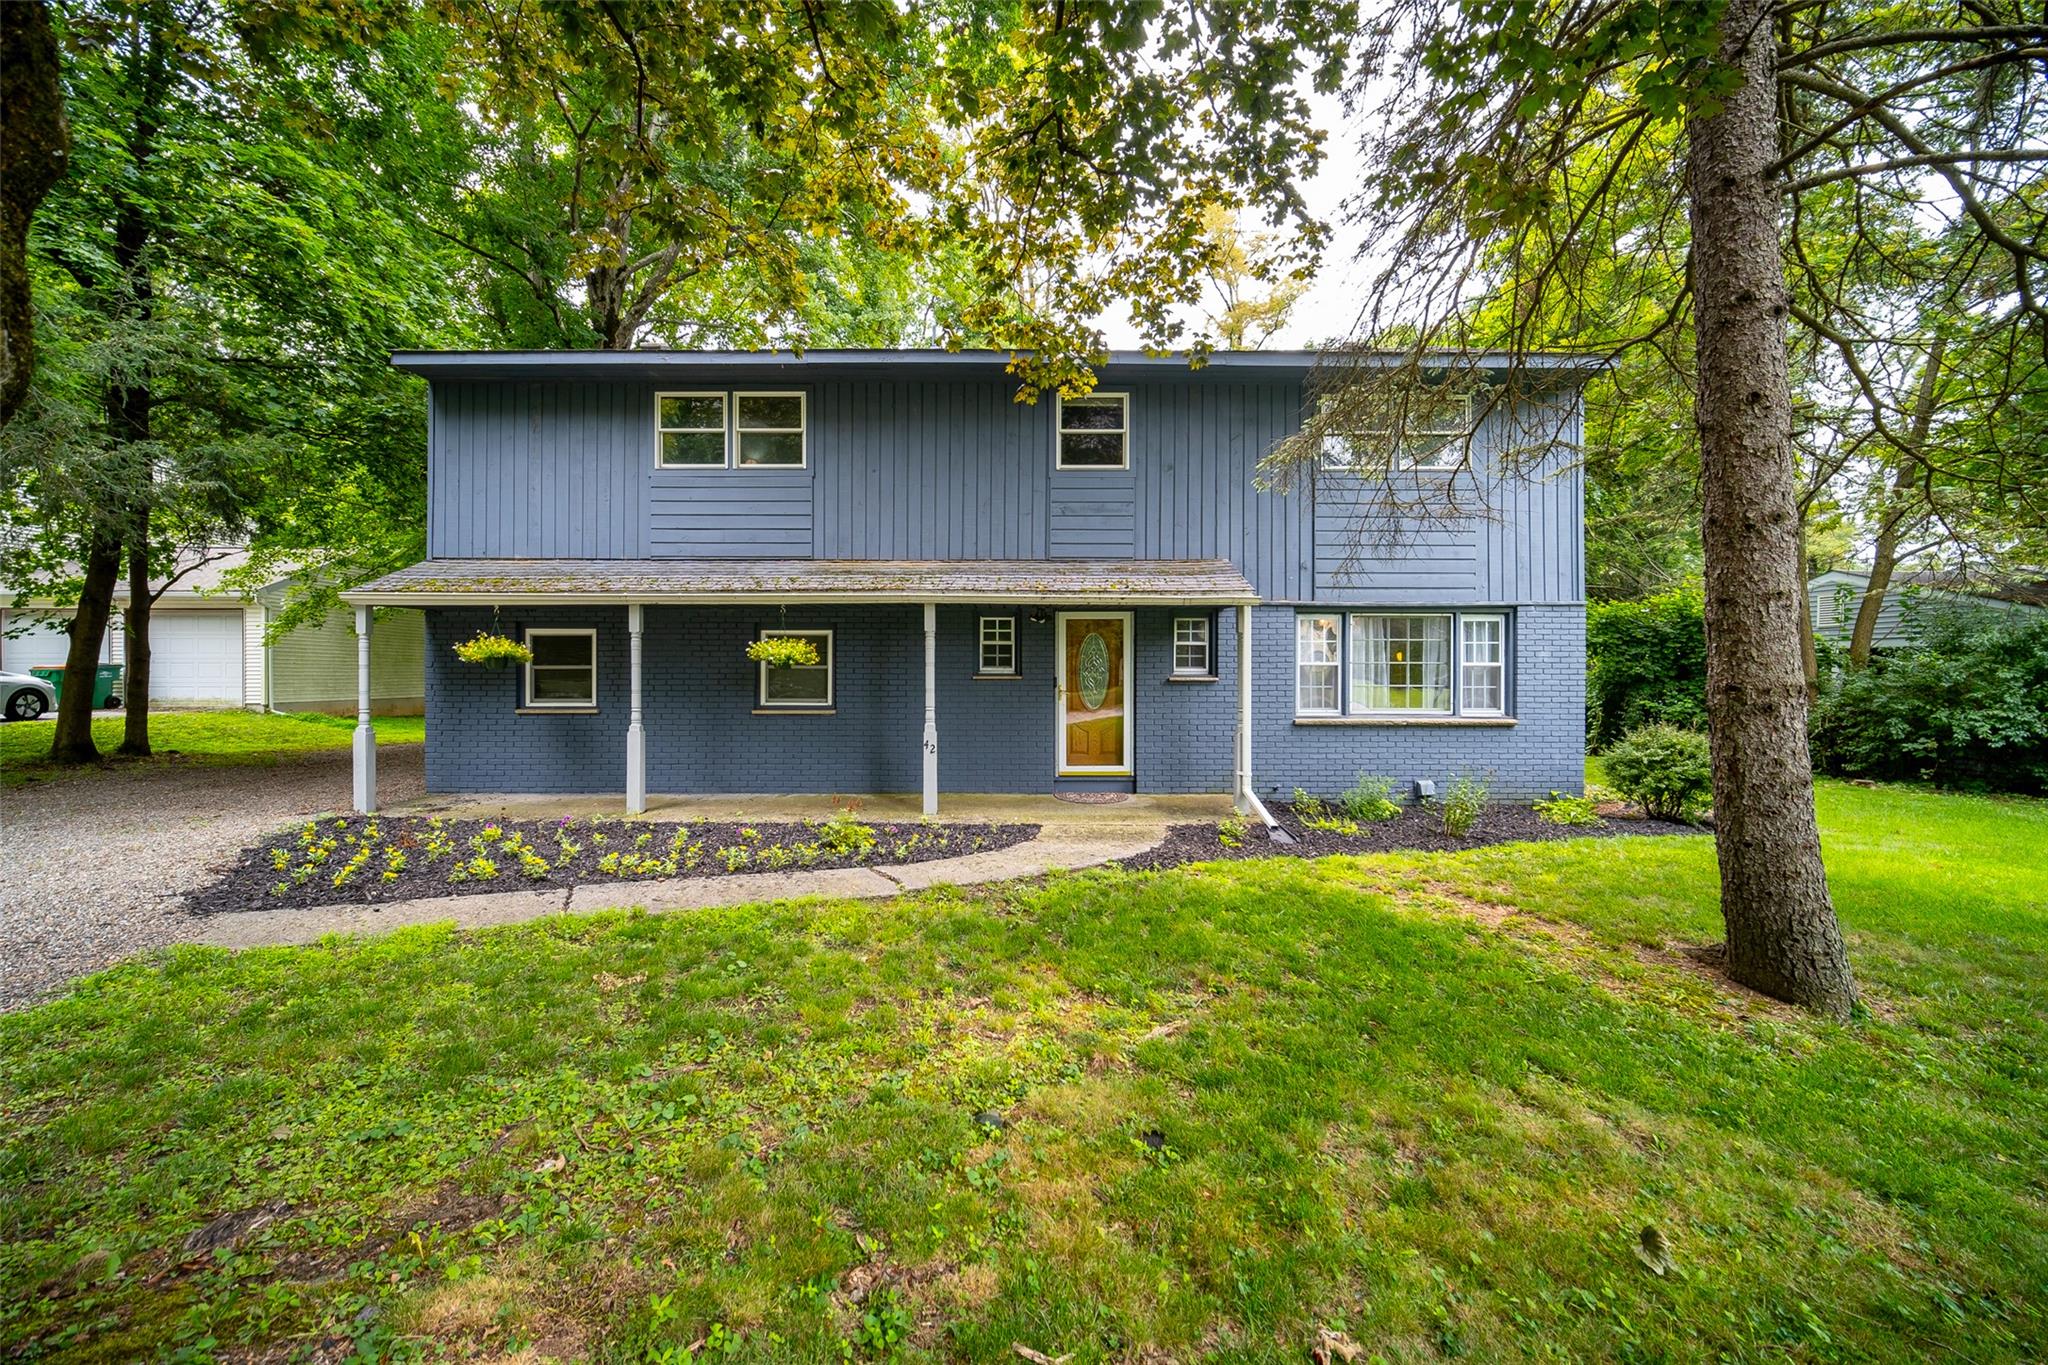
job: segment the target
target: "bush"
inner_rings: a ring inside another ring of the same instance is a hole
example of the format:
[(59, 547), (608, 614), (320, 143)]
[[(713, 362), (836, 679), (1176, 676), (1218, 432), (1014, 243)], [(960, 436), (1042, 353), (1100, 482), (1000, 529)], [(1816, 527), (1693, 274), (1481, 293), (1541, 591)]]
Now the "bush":
[(1863, 669), (1846, 668), (1828, 677), (1811, 719), (1812, 749), (1816, 769), (1833, 774), (1882, 780), (1922, 780), (1955, 787), (2034, 793), (2048, 791), (2048, 617), (1979, 609), (1924, 613), (1919, 645), (1877, 653)]
[(1358, 825), (1350, 818), (1332, 812), (1322, 800), (1300, 788), (1296, 788), (1291, 805), (1294, 813), (1304, 828), (1331, 832), (1346, 836), (1354, 836), (1359, 833)]
[(817, 825), (819, 845), (838, 855), (860, 857), (870, 852), (876, 846), (878, 835), (872, 827), (861, 822), (848, 811), (838, 810), (827, 820)]
[(1711, 793), (1711, 763), (1706, 735), (1660, 722), (1629, 731), (1620, 743), (1609, 748), (1602, 759), (1611, 785), (1626, 799), (1636, 803), (1652, 818), (1685, 819), (1707, 806)]
[(1441, 815), (1443, 831), (1448, 835), (1461, 838), (1467, 835), (1476, 824), (1487, 802), (1488, 790), (1486, 784), (1470, 777), (1459, 777), (1444, 798)]
[(1552, 791), (1547, 798), (1533, 803), (1533, 809), (1542, 821), (1562, 826), (1591, 827), (1601, 824), (1596, 802), (1589, 796), (1573, 796)]
[(1588, 743), (1596, 752), (1643, 725), (1663, 723), (1696, 730), (1704, 730), (1706, 661), (1703, 594), (1697, 587), (1685, 587), (1638, 601), (1593, 604), (1587, 613), (1588, 693)]
[(1400, 815), (1402, 806), (1391, 797), (1394, 783), (1392, 778), (1370, 776), (1361, 772), (1353, 786), (1338, 799), (1338, 803), (1354, 821), (1376, 822), (1394, 819)]

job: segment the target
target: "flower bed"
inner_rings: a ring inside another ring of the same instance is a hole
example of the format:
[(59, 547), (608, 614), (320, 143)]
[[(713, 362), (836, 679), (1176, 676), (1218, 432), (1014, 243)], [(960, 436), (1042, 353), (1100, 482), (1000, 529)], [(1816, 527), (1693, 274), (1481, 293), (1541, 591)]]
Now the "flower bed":
[(1408, 805), (1394, 819), (1351, 823), (1355, 833), (1331, 828), (1327, 819), (1311, 825), (1288, 802), (1269, 807), (1294, 844), (1274, 843), (1255, 819), (1241, 828), (1236, 822), (1183, 824), (1172, 827), (1167, 839), (1146, 852), (1121, 860), (1120, 866), (1136, 870), (1163, 869), (1197, 861), (1284, 856), (1305, 857), (1404, 851), (1437, 852), (1465, 850), (1499, 843), (1639, 835), (1703, 834), (1701, 827), (1677, 822), (1604, 815), (1593, 825), (1561, 825), (1544, 819), (1529, 807), (1504, 803), (1485, 806), (1470, 833), (1462, 837), (1446, 834), (1439, 810)]
[(580, 884), (913, 863), (1006, 848), (1035, 837), (1039, 826), (1026, 824), (867, 823), (842, 815), (828, 820), (797, 823), (661, 822), (602, 819), (496, 822), (419, 817), (332, 817), (304, 823), (244, 853), (216, 882), (187, 894), (186, 907), (199, 914), (387, 901), (516, 889), (550, 889)]

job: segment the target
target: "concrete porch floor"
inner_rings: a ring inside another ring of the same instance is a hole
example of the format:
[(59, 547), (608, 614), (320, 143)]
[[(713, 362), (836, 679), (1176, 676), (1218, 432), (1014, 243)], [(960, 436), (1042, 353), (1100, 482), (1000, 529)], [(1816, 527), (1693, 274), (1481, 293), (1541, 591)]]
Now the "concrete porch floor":
[[(644, 816), (625, 817), (623, 794), (552, 795), (480, 794), (430, 795), (385, 807), (382, 814), (412, 816), (439, 815), (447, 818), (539, 820), (608, 817), (672, 821), (794, 821), (827, 817), (844, 808), (868, 822), (913, 822), (921, 818), (919, 794), (790, 794), (650, 795)], [(1048, 793), (941, 795), (937, 820), (944, 822), (1038, 824), (1048, 831), (1165, 826), (1170, 824), (1220, 820), (1232, 812), (1232, 799), (1226, 794), (1131, 794), (1116, 803), (1086, 804), (1059, 800)]]

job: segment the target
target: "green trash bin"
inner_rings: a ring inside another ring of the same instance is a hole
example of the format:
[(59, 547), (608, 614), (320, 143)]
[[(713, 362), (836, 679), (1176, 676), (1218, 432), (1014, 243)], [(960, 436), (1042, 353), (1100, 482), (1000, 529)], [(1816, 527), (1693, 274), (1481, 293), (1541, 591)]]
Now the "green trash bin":
[[(121, 705), (121, 693), (125, 666), (117, 664), (100, 664), (96, 670), (92, 705), (96, 710)], [(51, 684), (57, 700), (61, 702), (64, 670), (63, 666), (39, 666), (30, 668), (31, 674)]]

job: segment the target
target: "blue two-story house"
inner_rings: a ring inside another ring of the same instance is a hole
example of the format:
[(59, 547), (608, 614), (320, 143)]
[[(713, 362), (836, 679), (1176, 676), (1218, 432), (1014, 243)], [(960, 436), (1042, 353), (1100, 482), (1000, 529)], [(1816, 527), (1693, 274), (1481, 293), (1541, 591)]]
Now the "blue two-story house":
[[(1362, 772), (1409, 783), (1477, 776), (1500, 798), (1581, 787), (1584, 715), (1582, 485), (1574, 454), (1579, 374), (1565, 367), (1530, 401), (1562, 413), (1555, 458), (1495, 468), (1509, 409), (1495, 404), (1461, 473), (1425, 453), (1369, 475), (1336, 460), (1287, 492), (1260, 487), (1255, 468), (1315, 403), (1317, 357), (1307, 353), (1226, 353), (1193, 370), (1181, 359), (1115, 354), (1087, 398), (1020, 403), (1000, 353), (814, 351), (807, 353), (405, 353), (393, 362), (431, 383), (428, 560), (346, 593), (366, 642), (373, 609), (418, 609), (426, 623), (427, 786), (432, 792), (622, 793), (628, 811), (645, 810), (648, 793), (920, 792), (930, 813), (944, 792), (1039, 793), (1078, 789), (1231, 793), (1248, 812), (1276, 793), (1343, 790)], [(1360, 537), (1355, 524), (1373, 479), (1469, 481), (1468, 511), (1391, 538)], [(526, 643), (532, 662), (498, 670), (460, 661), (454, 646), (488, 630)], [(357, 733), (355, 805), (375, 809), (375, 749), (366, 716)], [(757, 663), (748, 646), (770, 636), (808, 641), (815, 664)]]

